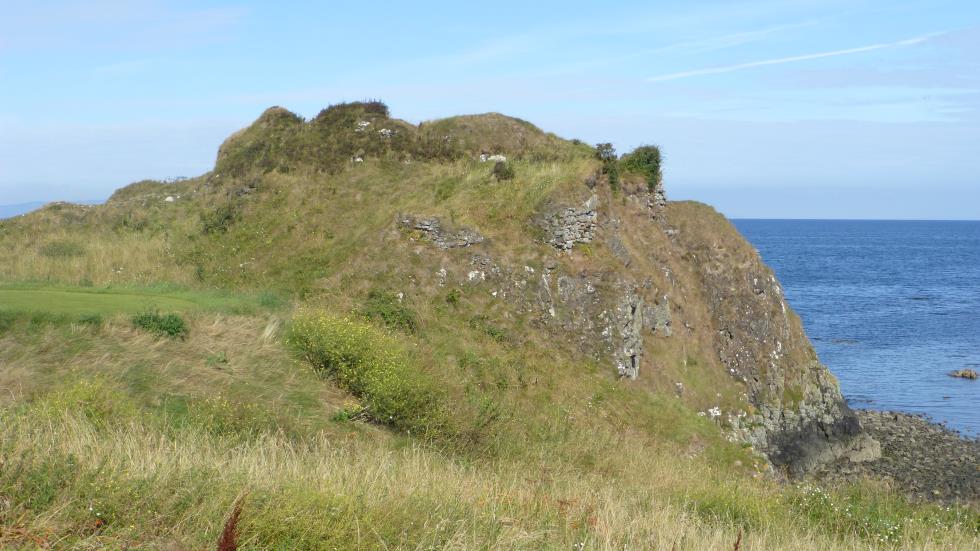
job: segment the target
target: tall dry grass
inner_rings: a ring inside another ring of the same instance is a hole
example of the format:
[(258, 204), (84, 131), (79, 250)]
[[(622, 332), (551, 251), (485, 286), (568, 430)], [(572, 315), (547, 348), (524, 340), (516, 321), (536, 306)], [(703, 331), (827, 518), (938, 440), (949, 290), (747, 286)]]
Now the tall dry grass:
[[(31, 419), (5, 412), (1, 443), (5, 472), (0, 478), (7, 508), (0, 514), (0, 544), (29, 545), (34, 537), (49, 544), (75, 548), (139, 546), (196, 549), (218, 539), (228, 509), (242, 491), (248, 491), (239, 525), (240, 549), (732, 549), (737, 540), (743, 549), (866, 549), (874, 545), (863, 540), (841, 541), (780, 516), (744, 532), (735, 525), (705, 520), (667, 497), (705, 476), (696, 466), (630, 446), (619, 451), (635, 458), (636, 476), (620, 480), (572, 470), (560, 465), (463, 464), (418, 446), (395, 447), (323, 438), (297, 443), (272, 435), (234, 446), (200, 432), (186, 431), (171, 439), (131, 421), (103, 428), (72, 412), (53, 412)], [(57, 479), (58, 489), (41, 511), (27, 512), (10, 500), (22, 498), (31, 477), (10, 476), (11, 469), (28, 473), (51, 472), (58, 460), (69, 461), (75, 474)], [(910, 549), (970, 549), (977, 543), (964, 532), (943, 532), (941, 541), (930, 541), (930, 534), (907, 534), (916, 538)], [(759, 490), (747, 490), (744, 500), (764, 498)]]
[(145, 285), (165, 282), (178, 285), (189, 285), (195, 282), (192, 270), (177, 263), (170, 245), (163, 236), (134, 233), (93, 231), (93, 229), (76, 229), (56, 228), (38, 235), (0, 238), (0, 281), (21, 281), (52, 282), (77, 285), (103, 286), (125, 284)]

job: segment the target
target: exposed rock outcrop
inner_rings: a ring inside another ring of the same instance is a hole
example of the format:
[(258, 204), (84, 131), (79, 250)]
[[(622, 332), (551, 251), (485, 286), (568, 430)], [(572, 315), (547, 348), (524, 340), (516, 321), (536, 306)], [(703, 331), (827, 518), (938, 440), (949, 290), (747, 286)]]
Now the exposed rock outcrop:
[(597, 213), (596, 209), (598, 201), (597, 196), (593, 195), (580, 207), (566, 207), (545, 216), (540, 223), (546, 233), (548, 243), (560, 250), (568, 250), (578, 243), (591, 243), (595, 236), (597, 221)]
[(416, 217), (409, 215), (399, 216), (399, 222), (403, 227), (420, 232), (424, 238), (431, 242), (441, 249), (447, 249), (470, 246), (481, 243), (485, 240), (484, 236), (474, 230), (466, 228), (461, 228), (454, 231), (446, 230), (439, 219), (434, 217)]
[[(664, 347), (657, 339), (679, 339), (689, 355), (710, 354), (709, 362), (699, 366), (705, 377), (728, 377), (744, 388), (745, 410), (721, 410), (712, 404), (712, 418), (734, 437), (750, 444), (791, 475), (802, 475), (835, 460), (862, 461), (877, 458), (881, 449), (867, 434), (843, 399), (835, 379), (817, 359), (797, 317), (787, 305), (778, 282), (753, 249), (725, 219), (707, 207), (691, 203), (660, 204), (661, 194), (641, 188), (618, 206), (592, 195), (579, 207), (548, 207), (535, 221), (545, 232), (547, 244), (566, 254), (578, 243), (593, 243), (598, 247), (579, 256), (573, 270), (564, 253), (535, 270), (520, 258), (476, 256), (459, 276), (462, 285), (484, 287), (495, 299), (508, 301), (540, 323), (572, 341), (581, 351), (607, 365), (622, 379), (656, 378), (661, 359), (647, 351)], [(403, 217), (402, 224), (420, 232), (444, 250), (480, 241), (469, 233), (446, 232), (435, 219)], [(613, 264), (590, 260), (600, 253)]]
[(798, 318), (786, 304), (781, 288), (770, 269), (763, 264), (757, 252), (716, 212), (710, 224), (687, 217), (676, 217), (677, 232), (671, 238), (677, 245), (697, 276), (714, 331), (714, 345), (719, 359), (731, 375), (745, 383), (749, 400), (755, 407), (757, 413), (735, 422), (734, 433), (768, 456), (774, 465), (785, 467), (793, 475), (804, 474), (829, 461), (844, 457), (857, 461), (876, 458), (880, 453), (876, 443), (863, 431), (857, 418), (844, 401), (836, 381), (824, 365), (820, 364)]
[(956, 378), (960, 378), (974, 380), (978, 379), (978, 374), (976, 370), (965, 368), (950, 372), (949, 376)]

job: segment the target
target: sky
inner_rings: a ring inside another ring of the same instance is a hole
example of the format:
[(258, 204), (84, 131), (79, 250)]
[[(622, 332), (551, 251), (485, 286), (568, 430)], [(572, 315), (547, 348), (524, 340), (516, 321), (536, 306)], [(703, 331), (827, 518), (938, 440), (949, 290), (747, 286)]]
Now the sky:
[(980, 219), (980, 3), (975, 0), (729, 0), (608, 2), (305, 2), (106, 0), (0, 2), (0, 205), (53, 200), (99, 200), (132, 181), (196, 175), (211, 169), (219, 143), (275, 104), (309, 118), (334, 102), (377, 98), (386, 101), (395, 117), (415, 122), (459, 114), (495, 111), (520, 117), (567, 138), (613, 143), (620, 153), (646, 143), (661, 145), (665, 160), (665, 181), (670, 199), (698, 199), (735, 218), (837, 218)]

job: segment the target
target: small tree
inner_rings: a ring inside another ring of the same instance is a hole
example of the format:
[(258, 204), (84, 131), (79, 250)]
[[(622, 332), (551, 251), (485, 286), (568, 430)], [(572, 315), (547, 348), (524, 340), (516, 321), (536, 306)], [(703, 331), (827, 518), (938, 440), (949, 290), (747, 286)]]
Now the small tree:
[(618, 158), (612, 143), (601, 143), (596, 145), (596, 156), (602, 163), (602, 173), (607, 176), (610, 186), (613, 190), (618, 190), (619, 184), (619, 173)]
[(605, 163), (615, 161), (617, 157), (614, 147), (611, 143), (600, 143), (596, 145), (596, 158)]

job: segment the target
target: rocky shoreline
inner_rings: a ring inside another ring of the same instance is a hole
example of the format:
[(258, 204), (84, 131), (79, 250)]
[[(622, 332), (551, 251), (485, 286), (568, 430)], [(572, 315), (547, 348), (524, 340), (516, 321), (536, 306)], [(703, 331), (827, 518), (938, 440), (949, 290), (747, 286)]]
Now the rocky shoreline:
[(881, 459), (862, 463), (854, 463), (844, 460), (827, 465), (815, 474), (816, 479), (828, 482), (849, 482), (865, 478), (883, 479), (889, 481), (915, 499), (924, 499), (949, 503), (956, 502), (961, 503), (980, 504), (980, 439), (966, 437), (942, 425), (933, 423), (923, 417), (904, 413), (857, 410), (856, 414), (866, 432), (881, 444)]

